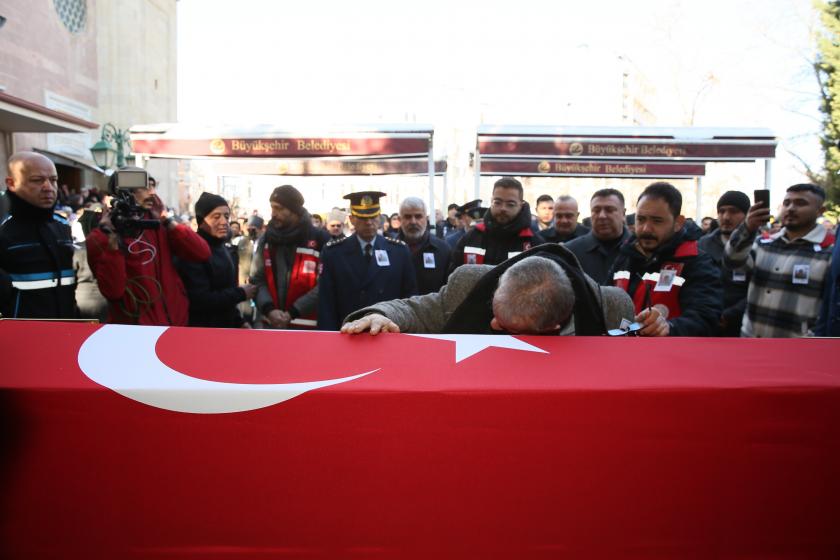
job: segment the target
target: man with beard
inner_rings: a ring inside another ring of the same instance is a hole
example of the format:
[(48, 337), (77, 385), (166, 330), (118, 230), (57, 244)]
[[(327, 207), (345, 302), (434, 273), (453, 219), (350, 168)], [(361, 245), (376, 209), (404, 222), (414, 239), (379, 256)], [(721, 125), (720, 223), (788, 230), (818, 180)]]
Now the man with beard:
[[(173, 257), (190, 262), (205, 262), (210, 256), (210, 250), (206, 242), (185, 224), (178, 224), (168, 215), (161, 200), (156, 194), (156, 185), (150, 177), (145, 187), (131, 188), (129, 195), (135, 204), (143, 208), (143, 219), (161, 222), (159, 228), (116, 231), (107, 207), (98, 226), (86, 238), (88, 260), (102, 294), (109, 302), (109, 322), (127, 324), (187, 326), (188, 322), (188, 301), (182, 281), (174, 266)], [(117, 197), (117, 178), (122, 170), (145, 174), (143, 169), (128, 167), (117, 171), (109, 179), (109, 191)]]
[(428, 228), (428, 218), (424, 201), (416, 197), (409, 197), (404, 199), (399, 208), (400, 223), (400, 232), (398, 238), (407, 244), (412, 255), (412, 261), (417, 281), (418, 295), (436, 291), (446, 283), (447, 273), (449, 268), (450, 248), (444, 241), (430, 235)]
[(532, 228), (530, 208), (523, 198), (523, 189), (521, 183), (513, 178), (501, 178), (494, 185), (489, 213), (485, 214), (483, 222), (472, 227), (457, 244), (453, 252), (450, 273), (463, 264), (498, 264), (537, 244), (537, 232)]
[(576, 255), (584, 271), (592, 278), (601, 285), (606, 285), (610, 283), (609, 271), (618, 255), (621, 245), (629, 239), (630, 233), (625, 226), (625, 201), (622, 193), (615, 189), (607, 188), (595, 192), (591, 198), (590, 203), (592, 230), (584, 236), (570, 241), (565, 246)]
[(750, 278), (750, 271), (744, 266), (731, 270), (724, 265), (724, 248), (733, 231), (743, 222), (750, 207), (750, 200), (746, 194), (736, 191), (727, 191), (719, 199), (717, 205), (719, 227), (703, 236), (698, 243), (700, 250), (710, 255), (721, 274), (723, 311), (720, 318), (720, 335), (730, 337), (740, 337), (742, 319), (746, 306), (746, 299)]
[(353, 311), (386, 300), (411, 296), (417, 294), (416, 281), (409, 249), (403, 241), (389, 238), (377, 234), (380, 212), (379, 200), (385, 193), (370, 191), (351, 193), (343, 198), (350, 200), (350, 219), (355, 233), (342, 240), (329, 242), (323, 253), (318, 308), (318, 328), (322, 330), (338, 330), (344, 318)]
[(247, 326), (237, 304), (256, 296), (257, 287), (251, 284), (239, 285), (235, 261), (226, 243), (230, 235), (230, 208), (223, 197), (203, 191), (195, 205), (195, 214), (198, 225), (198, 233), (209, 245), (211, 252), (210, 259), (204, 263), (193, 263), (176, 260), (177, 269), (185, 285), (190, 304), (189, 311), (189, 326), (235, 328)]
[(781, 221), (783, 229), (766, 239), (755, 240), (758, 229), (769, 220), (771, 210), (760, 202), (751, 206), (744, 221), (731, 235), (725, 249), (725, 264), (731, 268), (746, 266), (752, 273), (747, 296), (747, 307), (741, 330), (741, 337), (801, 337), (810, 335), (816, 323), (825, 286), (830, 270), (834, 239), (816, 220), (824, 211), (825, 192), (821, 187), (811, 184), (796, 184), (787, 189), (782, 206)]
[(680, 215), (682, 198), (678, 190), (670, 183), (658, 182), (650, 185), (643, 191), (637, 202), (636, 221), (636, 234), (621, 246), (611, 274), (614, 285), (623, 289), (633, 298), (637, 322), (642, 323), (641, 336), (711, 336), (716, 333), (721, 309), (721, 293), (719, 273), (709, 255), (699, 251), (697, 243), (702, 231), (695, 225), (687, 225), (684, 216)]
[(539, 234), (541, 242), (550, 243), (564, 243), (583, 236), (589, 232), (589, 229), (578, 223), (579, 212), (577, 200), (568, 195), (561, 195), (556, 201), (554, 205), (554, 227), (543, 230)]
[(7, 318), (76, 318), (75, 279), (73, 263), (74, 248), (69, 224), (54, 213), (58, 193), (56, 168), (52, 161), (40, 154), (32, 152), (17, 152), (8, 159), (8, 174), (5, 180), (10, 213), (0, 226), (0, 314)]
[(318, 273), (321, 251), (330, 238), (327, 232), (313, 226), (311, 217), (304, 207), (304, 199), (301, 193), (291, 185), (284, 185), (274, 189), (270, 197), (271, 219), (263, 236), (259, 239), (253, 256), (251, 277), (258, 290), (255, 304), (272, 328), (281, 329), (292, 327), (311, 328), (315, 326), (318, 306)]

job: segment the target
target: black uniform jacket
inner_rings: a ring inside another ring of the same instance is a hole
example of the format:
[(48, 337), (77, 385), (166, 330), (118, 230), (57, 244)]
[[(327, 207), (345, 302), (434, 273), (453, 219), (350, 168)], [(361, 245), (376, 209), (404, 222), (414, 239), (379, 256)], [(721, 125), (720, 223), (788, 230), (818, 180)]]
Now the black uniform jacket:
[(630, 273), (628, 293), (633, 296), (644, 273), (659, 273), (664, 263), (671, 262), (677, 263), (683, 268), (679, 274), (685, 280), (679, 291), (680, 316), (667, 321), (671, 322), (670, 336), (714, 336), (718, 330), (722, 296), (719, 272), (709, 255), (701, 252), (693, 256), (676, 257), (677, 248), (685, 242), (696, 242), (703, 233), (696, 225), (687, 224), (670, 239), (661, 246), (649, 257), (642, 255), (635, 247), (636, 239), (635, 235), (622, 245), (608, 277), (613, 278), (616, 271), (626, 271)]
[(9, 214), (0, 226), (0, 312), (6, 318), (77, 318), (75, 298), (75, 272), (73, 264), (74, 247), (69, 226), (63, 218), (54, 214), (52, 209), (43, 209), (33, 206), (9, 191), (6, 195), (10, 206)]
[[(485, 214), (484, 221), (472, 227), (458, 242), (452, 254), (450, 269), (450, 274), (456, 268), (464, 264), (487, 264), (496, 265), (540, 243), (538, 233), (532, 228), (529, 204), (524, 203), (520, 213), (510, 222), (506, 224), (498, 224), (489, 211)], [(483, 255), (473, 263), (465, 262), (465, 248), (474, 248), (482, 251)]]

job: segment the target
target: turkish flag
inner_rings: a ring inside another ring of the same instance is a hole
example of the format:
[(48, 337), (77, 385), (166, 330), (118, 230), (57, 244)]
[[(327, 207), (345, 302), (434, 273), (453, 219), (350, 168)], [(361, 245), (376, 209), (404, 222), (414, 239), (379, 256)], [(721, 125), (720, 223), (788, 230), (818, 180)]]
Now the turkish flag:
[(632, 339), (482, 336), (345, 335), (330, 333), (107, 326), (0, 321), (3, 446), (0, 551), (2, 558), (63, 557), (222, 558), (307, 556), (452, 557), (839, 557), (840, 548), (840, 376), (835, 365), (840, 342), (831, 340)]

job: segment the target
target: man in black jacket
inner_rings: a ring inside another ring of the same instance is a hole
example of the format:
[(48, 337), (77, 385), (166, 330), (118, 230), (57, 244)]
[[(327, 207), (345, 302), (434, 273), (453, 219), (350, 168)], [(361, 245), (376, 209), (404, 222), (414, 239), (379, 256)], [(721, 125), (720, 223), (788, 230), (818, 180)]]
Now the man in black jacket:
[(73, 266), (74, 247), (70, 228), (66, 221), (53, 213), (58, 193), (56, 169), (52, 161), (40, 154), (32, 152), (17, 152), (8, 159), (8, 174), (6, 180), (9, 214), (0, 226), (0, 314), (7, 318), (73, 318), (77, 316), (75, 297), (75, 274)]
[(538, 244), (537, 232), (532, 228), (530, 208), (523, 198), (523, 189), (521, 183), (513, 178), (501, 178), (494, 185), (489, 212), (485, 214), (484, 221), (470, 229), (458, 243), (453, 251), (450, 272), (464, 264), (498, 264)]
[(555, 201), (553, 209), (554, 215), (554, 223), (552, 227), (543, 230), (538, 233), (542, 243), (564, 243), (583, 236), (589, 232), (588, 228), (578, 223), (579, 213), (577, 200), (569, 195), (562, 195)]
[(613, 284), (627, 291), (633, 299), (636, 313), (636, 321), (643, 324), (642, 335), (653, 336), (712, 336), (716, 333), (721, 309), (721, 290), (719, 272), (708, 255), (698, 250), (697, 243), (703, 232), (695, 225), (686, 225), (684, 216), (680, 215), (682, 198), (678, 190), (667, 182), (657, 182), (648, 186), (638, 198), (636, 216), (636, 234), (623, 245), (612, 269)]
[(736, 191), (728, 191), (720, 197), (717, 206), (719, 227), (702, 237), (697, 244), (700, 250), (710, 255), (721, 273), (723, 309), (720, 319), (721, 336), (739, 337), (743, 316), (746, 310), (748, 289), (752, 273), (746, 265), (732, 270), (724, 265), (725, 247), (732, 233), (744, 220), (751, 205), (750, 199), (746, 194)]
[(256, 300), (257, 306), (272, 328), (315, 328), (317, 319), (318, 299), (318, 281), (321, 249), (330, 241), (330, 235), (325, 230), (314, 227), (310, 216), (304, 207), (304, 196), (291, 185), (284, 185), (274, 189), (270, 197), (271, 218), (265, 233), (258, 242), (253, 257), (251, 275), (253, 281), (259, 288)]
[(631, 236), (625, 225), (625, 202), (622, 193), (615, 189), (607, 188), (595, 192), (591, 198), (590, 203), (592, 230), (584, 236), (571, 240), (565, 244), (568, 249), (573, 252), (578, 259), (584, 271), (600, 285), (609, 285), (612, 279), (607, 275), (618, 255), (621, 246)]
[(225, 245), (230, 233), (230, 209), (224, 198), (214, 194), (203, 192), (195, 204), (195, 214), (198, 225), (198, 234), (206, 241), (210, 248), (210, 259), (204, 263), (199, 263), (176, 260), (176, 267), (184, 283), (189, 301), (189, 326), (232, 328), (247, 326), (237, 305), (255, 296), (256, 286), (248, 284), (239, 287), (237, 269), (229, 249)]
[(399, 211), (401, 225), (398, 239), (406, 243), (412, 255), (412, 261), (417, 281), (418, 295), (425, 294), (438, 291), (446, 282), (450, 263), (450, 256), (451, 250), (445, 241), (429, 234), (428, 218), (424, 201), (416, 197), (408, 197), (402, 201)]

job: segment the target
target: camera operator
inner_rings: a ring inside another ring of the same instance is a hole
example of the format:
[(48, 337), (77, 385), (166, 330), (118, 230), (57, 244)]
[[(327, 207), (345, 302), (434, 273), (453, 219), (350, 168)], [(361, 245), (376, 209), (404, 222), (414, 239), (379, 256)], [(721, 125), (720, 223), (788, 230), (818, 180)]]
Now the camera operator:
[(178, 225), (168, 216), (161, 200), (156, 194), (156, 184), (141, 168), (127, 167), (115, 172), (109, 180), (109, 190), (114, 197), (111, 209), (104, 212), (98, 228), (94, 229), (86, 239), (89, 263), (96, 277), (101, 292), (109, 302), (109, 322), (127, 324), (184, 326), (188, 324), (188, 302), (183, 284), (172, 261), (174, 255), (187, 262), (204, 262), (210, 258), (210, 250), (206, 242), (186, 225)]

